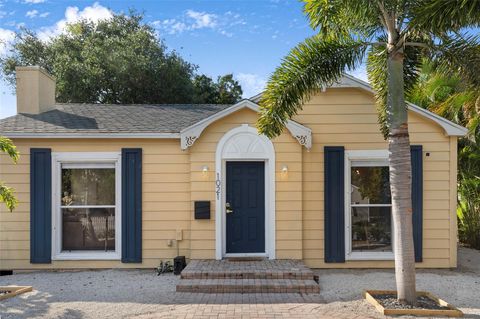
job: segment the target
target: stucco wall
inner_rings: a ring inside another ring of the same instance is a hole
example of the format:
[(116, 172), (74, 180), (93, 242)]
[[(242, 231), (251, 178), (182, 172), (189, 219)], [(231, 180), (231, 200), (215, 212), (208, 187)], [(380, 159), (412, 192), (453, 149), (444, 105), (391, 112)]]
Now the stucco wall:
[[(182, 230), (184, 239), (180, 243), (180, 254), (192, 258), (215, 258), (215, 154), (217, 143), (225, 132), (242, 124), (254, 124), (258, 116), (250, 109), (243, 109), (208, 126), (191, 148), (181, 151), (179, 140), (129, 139), (61, 139), (13, 140), (22, 154), (18, 165), (13, 165), (5, 155), (0, 155), (0, 179), (16, 189), (20, 203), (18, 209), (11, 214), (0, 204), (0, 269), (106, 267), (155, 267), (162, 258), (173, 258), (177, 253), (176, 246), (167, 247), (167, 239), (175, 239), (177, 230)], [(67, 152), (119, 151), (124, 147), (141, 147), (143, 151), (143, 264), (123, 264), (118, 261), (55, 261), (49, 265), (29, 264), (29, 151), (30, 147), (49, 147), (54, 152)], [(300, 146), (288, 131), (273, 141), (276, 154), (276, 258), (303, 258), (309, 267), (391, 267), (394, 263), (383, 261), (358, 261), (341, 264), (324, 264), (323, 259), (324, 255), (323, 214), (323, 149), (325, 145), (338, 146), (342, 145), (348, 150), (384, 149), (388, 146), (379, 132), (372, 95), (355, 89), (330, 89), (314, 97), (294, 119), (313, 130), (313, 148), (309, 151)], [(417, 266), (423, 267), (456, 267), (456, 138), (445, 136), (443, 129), (436, 124), (411, 112), (409, 120), (412, 144), (422, 144), (424, 153), (424, 262)], [(194, 200), (211, 200), (212, 220), (193, 220), (193, 204)], [(288, 165), (288, 175), (281, 174), (282, 165)], [(205, 175), (201, 169), (206, 165), (210, 168)]]

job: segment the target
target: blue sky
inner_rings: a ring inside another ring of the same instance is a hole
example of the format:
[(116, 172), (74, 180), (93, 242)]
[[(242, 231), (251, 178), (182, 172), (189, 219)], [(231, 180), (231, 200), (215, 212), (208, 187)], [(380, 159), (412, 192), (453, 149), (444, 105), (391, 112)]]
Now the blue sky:
[[(14, 32), (23, 26), (36, 31), (43, 40), (60, 33), (67, 23), (85, 19), (98, 20), (110, 17), (112, 13), (127, 12), (132, 9), (144, 14), (146, 22), (154, 27), (169, 49), (178, 51), (186, 60), (199, 66), (199, 71), (213, 77), (231, 72), (242, 85), (245, 98), (260, 92), (269, 76), (291, 48), (304, 39), (314, 34), (302, 12), (302, 2), (295, 0), (171, 0), (128, 1), (110, 0), (87, 1), (29, 0), (0, 0), (0, 56), (8, 52), (8, 44), (14, 37)], [(0, 119), (16, 113), (16, 99), (12, 88), (0, 79)], [(366, 80), (365, 70), (362, 66), (352, 74)], [(473, 33), (479, 34), (477, 28)]]
[[(251, 0), (235, 1), (231, 0), (201, 1), (173, 0), (151, 1), (114, 1), (110, 0), (92, 1), (19, 0), (7, 1), (0, 0), (0, 39), (11, 40), (14, 32), (21, 26), (37, 31), (41, 37), (47, 38), (61, 31), (66, 22), (71, 22), (82, 18), (97, 19), (106, 18), (113, 12), (126, 12), (131, 8), (144, 13), (146, 22), (154, 26), (169, 48), (178, 52), (187, 60), (199, 66), (199, 72), (215, 77), (222, 74), (233, 73), (241, 83), (246, 97), (256, 94), (261, 90), (269, 75), (279, 63), (281, 59), (294, 45), (313, 34), (302, 12), (301, 2), (294, 0)], [(1, 82), (0, 87), (0, 118), (15, 114), (15, 98), (10, 87)], [(5, 44), (0, 49), (0, 54), (6, 51)]]
[[(268, 77), (288, 51), (299, 42), (313, 34), (302, 11), (301, 1), (293, 0), (172, 0), (127, 1), (111, 0), (87, 1), (29, 0), (0, 0), (0, 56), (8, 51), (8, 43), (14, 38), (14, 32), (23, 26), (35, 31), (45, 40), (61, 32), (66, 23), (77, 21), (84, 18), (94, 20), (108, 18), (114, 13), (124, 12), (133, 9), (144, 14), (146, 22), (153, 26), (169, 48), (178, 52), (187, 60), (199, 66), (199, 72), (214, 77), (232, 72), (242, 85), (245, 97), (251, 96), (261, 91)], [(16, 108), (15, 97), (12, 88), (0, 79), (0, 118), (14, 115)], [(352, 74), (366, 80), (365, 70), (362, 66)], [(478, 28), (473, 32), (478, 34)]]

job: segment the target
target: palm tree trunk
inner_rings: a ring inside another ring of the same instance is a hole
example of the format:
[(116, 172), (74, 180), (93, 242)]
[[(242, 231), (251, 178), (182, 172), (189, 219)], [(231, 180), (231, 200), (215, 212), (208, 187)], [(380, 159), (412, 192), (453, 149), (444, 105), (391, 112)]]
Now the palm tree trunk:
[(388, 140), (389, 150), (390, 183), (392, 198), (392, 211), (394, 234), (395, 269), (398, 301), (414, 305), (416, 301), (415, 272), (412, 213), (411, 188), (411, 170), (410, 145), (408, 127), (408, 117), (404, 94), (403, 63), (403, 51), (399, 49), (393, 49), (388, 56), (387, 68), (388, 76), (388, 98), (389, 136)]

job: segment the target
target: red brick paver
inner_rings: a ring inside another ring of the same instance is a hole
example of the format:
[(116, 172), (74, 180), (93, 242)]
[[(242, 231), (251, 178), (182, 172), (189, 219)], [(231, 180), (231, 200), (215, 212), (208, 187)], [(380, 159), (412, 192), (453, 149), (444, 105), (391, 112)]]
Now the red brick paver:
[(211, 260), (192, 260), (182, 272), (181, 279), (177, 284), (176, 291), (181, 292), (210, 293), (319, 293), (320, 289), (319, 285), (314, 281), (314, 274), (301, 260), (267, 260), (247, 261)]
[(286, 318), (290, 319), (345, 318), (383, 318), (380, 314), (376, 312), (362, 300), (352, 301), (345, 303), (339, 302), (326, 304), (322, 302), (320, 295), (316, 294), (303, 295), (299, 294), (216, 294), (182, 293), (176, 293), (175, 302), (162, 311), (131, 317), (138, 319), (173, 318), (209, 319), (230, 318), (251, 319), (255, 318), (262, 319), (269, 319)]

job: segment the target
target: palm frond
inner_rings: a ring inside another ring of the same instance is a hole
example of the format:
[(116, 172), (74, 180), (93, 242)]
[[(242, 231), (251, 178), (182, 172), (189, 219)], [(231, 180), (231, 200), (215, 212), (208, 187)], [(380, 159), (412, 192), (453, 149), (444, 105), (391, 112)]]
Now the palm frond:
[(9, 156), (15, 163), (18, 161), (19, 157), (19, 153), (16, 148), (16, 147), (11, 140), (5, 137), (0, 136), (0, 152), (3, 152), (9, 155)]
[(368, 79), (375, 92), (375, 101), (380, 129), (385, 139), (388, 137), (389, 132), (387, 110), (387, 96), (388, 92), (387, 87), (387, 51), (386, 47), (375, 46), (369, 52), (366, 65)]
[(454, 34), (452, 35), (445, 35), (441, 37), (441, 42), (432, 46), (431, 50), (430, 58), (436, 71), (448, 76), (458, 76), (468, 84), (479, 87), (480, 85), (480, 44), (478, 36), (464, 36), (460, 34)]
[(476, 0), (422, 0), (424, 1), (419, 1), (413, 10), (413, 18), (410, 23), (413, 28), (419, 28), (428, 30), (437, 33), (453, 31), (457, 31), (464, 27), (480, 25), (480, 1)]
[(446, 74), (442, 68), (435, 69), (435, 64), (428, 60), (424, 60), (421, 73), (419, 80), (414, 89), (408, 97), (409, 100), (435, 113), (469, 129), (468, 138), (472, 141), (478, 140), (480, 119), (480, 87), (474, 86), (465, 82), (461, 75), (450, 71)]
[[(12, 188), (8, 187), (1, 182), (0, 183), (0, 202), (4, 202), (7, 207), (11, 212), (17, 206), (18, 202), (15, 196)], [(16, 148), (12, 141), (6, 137), (0, 136), (0, 151), (5, 153), (12, 159), (14, 163), (18, 163), (17, 162), (19, 158), (19, 153)]]
[(369, 37), (382, 29), (382, 24), (380, 20), (380, 14), (378, 6), (372, 1), (366, 0), (303, 0), (304, 4), (304, 12), (308, 18), (312, 29), (318, 29), (320, 34), (327, 38), (335, 38), (347, 36), (354, 34), (360, 34), (364, 37)]
[(4, 202), (7, 208), (11, 211), (13, 211), (16, 207), (18, 203), (18, 201), (15, 196), (14, 194), (14, 190), (12, 188), (8, 187), (1, 182), (0, 183), (0, 202)]
[(257, 124), (259, 131), (271, 138), (281, 134), (286, 122), (300, 110), (303, 103), (308, 100), (313, 92), (338, 80), (345, 71), (354, 69), (363, 60), (368, 44), (350, 38), (334, 39), (326, 39), (320, 36), (313, 36), (298, 45), (286, 56), (270, 78), (268, 82), (260, 103), (261, 114)]
[[(374, 46), (369, 53), (366, 66), (368, 78), (371, 85), (375, 92), (375, 99), (380, 129), (385, 139), (388, 137), (390, 120), (388, 116), (387, 103), (388, 88), (387, 85), (387, 61), (388, 55), (386, 47), (380, 46)], [(403, 68), (404, 72), (404, 89), (407, 96), (414, 88), (419, 76), (422, 63), (422, 49), (418, 47), (413, 47), (409, 46), (404, 49), (404, 64)]]

